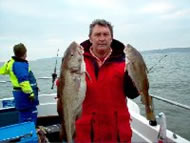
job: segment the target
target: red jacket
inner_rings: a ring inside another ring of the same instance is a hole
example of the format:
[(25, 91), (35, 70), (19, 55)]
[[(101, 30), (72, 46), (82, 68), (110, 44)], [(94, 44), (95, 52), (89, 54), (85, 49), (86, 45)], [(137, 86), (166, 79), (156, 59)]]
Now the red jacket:
[(86, 97), (83, 103), (82, 115), (76, 122), (76, 134), (75, 141), (78, 142), (130, 142), (132, 134), (130, 123), (130, 117), (127, 106), (126, 99), (126, 94), (124, 88), (129, 89), (128, 93), (133, 95), (138, 96), (138, 93), (131, 80), (128, 76), (124, 74), (125, 61), (125, 57), (123, 51), (124, 45), (118, 41), (113, 40), (111, 47), (112, 47), (112, 54), (99, 69), (95, 58), (90, 54), (89, 49), (91, 45), (88, 40), (80, 44), (85, 48), (84, 58), (86, 65), (86, 69), (91, 78), (86, 77), (87, 87)]

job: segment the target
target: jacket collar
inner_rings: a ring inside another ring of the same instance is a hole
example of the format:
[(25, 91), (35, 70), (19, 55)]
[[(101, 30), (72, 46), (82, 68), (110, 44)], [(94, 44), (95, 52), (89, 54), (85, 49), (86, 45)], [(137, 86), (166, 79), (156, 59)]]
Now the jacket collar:
[(12, 56), (12, 57), (15, 61), (22, 62), (27, 62), (28, 64), (28, 61), (15, 56)]

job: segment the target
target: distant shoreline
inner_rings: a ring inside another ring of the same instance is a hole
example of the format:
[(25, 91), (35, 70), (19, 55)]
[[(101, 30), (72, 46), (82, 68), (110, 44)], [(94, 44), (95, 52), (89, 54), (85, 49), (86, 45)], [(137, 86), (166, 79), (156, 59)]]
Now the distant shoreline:
[(150, 50), (142, 51), (139, 52), (143, 53), (161, 53), (165, 52), (163, 53), (174, 52), (190, 52), (190, 47), (186, 47), (188, 48), (173, 48), (159, 49)]
[[(149, 50), (139, 51), (139, 52), (143, 54), (150, 53), (166, 53), (179, 52), (183, 53), (186, 52), (190, 52), (190, 47), (186, 47), (188, 48), (172, 48), (158, 49)], [(46, 60), (51, 59), (56, 60), (57, 57), (45, 57), (43, 58), (42, 58), (30, 60), (28, 61), (32, 61), (43, 60), (48, 59)], [(6, 61), (0, 61), (0, 63), (4, 63)], [(63, 57), (59, 57), (57, 58), (61, 58)]]

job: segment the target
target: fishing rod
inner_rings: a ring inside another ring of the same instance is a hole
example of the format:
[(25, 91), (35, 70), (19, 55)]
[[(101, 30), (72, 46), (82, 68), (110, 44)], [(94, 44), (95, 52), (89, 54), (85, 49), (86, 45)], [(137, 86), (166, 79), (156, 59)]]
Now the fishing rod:
[(57, 65), (57, 61), (59, 50), (59, 49), (58, 47), (56, 60), (54, 71), (54, 73), (52, 73), (52, 85), (51, 89), (55, 88), (54, 87), (54, 83), (57, 77), (56, 69)]
[(153, 65), (153, 66), (148, 69), (148, 73), (159, 63), (166, 57), (169, 55), (165, 55), (158, 61), (159, 62)]

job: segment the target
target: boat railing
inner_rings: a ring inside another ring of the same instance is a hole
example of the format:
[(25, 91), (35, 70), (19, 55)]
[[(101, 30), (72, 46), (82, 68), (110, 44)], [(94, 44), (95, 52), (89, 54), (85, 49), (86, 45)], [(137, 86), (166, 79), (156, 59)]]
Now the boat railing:
[(174, 105), (181, 108), (185, 109), (190, 110), (190, 106), (181, 104), (181, 103), (176, 102), (162, 97), (154, 95), (151, 94), (152, 97), (158, 100), (160, 100), (164, 102), (168, 103), (172, 105)]
[[(52, 79), (52, 77), (45, 76), (43, 77), (38, 77), (36, 78), (41, 80), (42, 78), (42, 80), (45, 79), (43, 80), (48, 79)], [(10, 80), (0, 80), (0, 83), (5, 83), (12, 82)]]
[[(161, 100), (162, 101), (176, 106), (182, 108), (189, 110), (190, 110), (190, 106), (181, 104), (181, 103), (176, 102), (162, 97), (151, 94), (152, 97), (158, 100)], [(45, 79), (43, 80), (48, 79), (52, 79), (52, 77), (46, 76), (42, 77), (38, 77), (36, 78), (42, 80)], [(0, 81), (0, 83), (2, 83), (11, 82), (8, 80), (4, 80), (6, 81)]]

